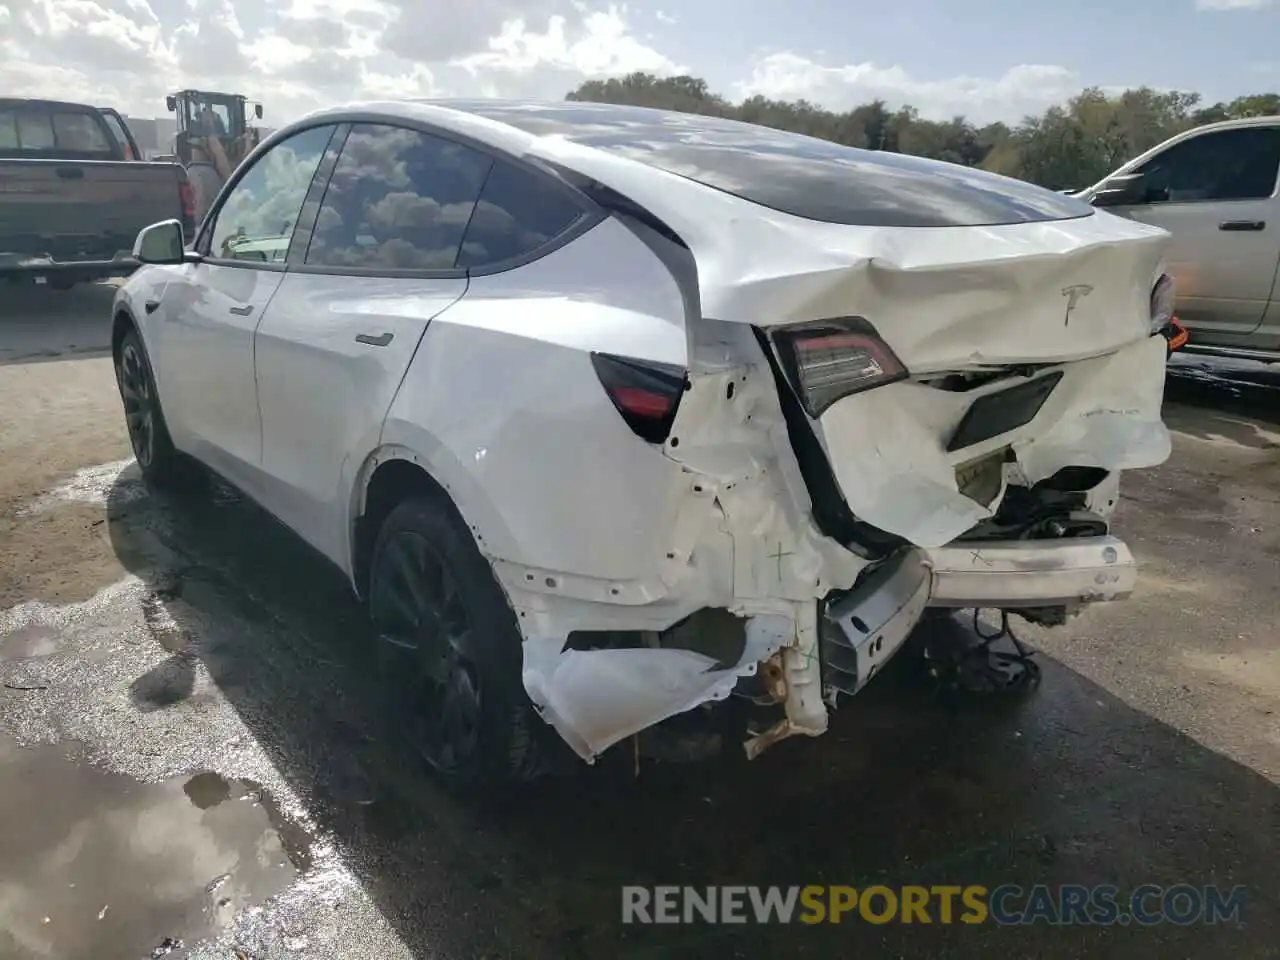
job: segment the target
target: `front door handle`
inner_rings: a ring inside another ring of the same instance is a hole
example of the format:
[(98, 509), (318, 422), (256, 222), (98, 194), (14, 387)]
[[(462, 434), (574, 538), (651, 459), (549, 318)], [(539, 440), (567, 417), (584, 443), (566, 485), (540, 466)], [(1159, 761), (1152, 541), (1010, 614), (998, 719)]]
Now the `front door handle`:
[(1250, 231), (1255, 232), (1264, 230), (1266, 225), (1265, 221), (1255, 220), (1236, 220), (1234, 221), (1227, 221), (1220, 223), (1219, 229), (1223, 231), (1234, 232), (1243, 232)]
[(55, 171), (58, 177), (64, 179), (84, 179), (84, 169), (75, 167), (60, 167)]
[(385, 332), (380, 335), (376, 336), (368, 334), (359, 334), (355, 336), (355, 341), (365, 344), (382, 347), (389, 345), (393, 339), (393, 333)]
[(254, 308), (253, 305), (243, 305), (245, 306), (231, 307), (229, 312), (234, 315), (246, 317), (252, 314)]

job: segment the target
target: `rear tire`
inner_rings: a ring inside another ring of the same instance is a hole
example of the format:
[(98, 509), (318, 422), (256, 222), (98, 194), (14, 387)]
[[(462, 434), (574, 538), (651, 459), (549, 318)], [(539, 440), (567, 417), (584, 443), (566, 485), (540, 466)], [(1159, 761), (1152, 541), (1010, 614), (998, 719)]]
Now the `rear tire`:
[(173, 445), (164, 417), (153, 374), (144, 346), (136, 330), (130, 328), (123, 336), (115, 357), (115, 373), (124, 409), (131, 446), (144, 481), (155, 488), (170, 491), (185, 491), (201, 486), (203, 476), (198, 466), (178, 452)]
[(545, 772), (544, 759), (552, 748), (549, 726), (535, 713), (522, 682), (522, 637), (508, 599), (464, 523), (450, 506), (428, 497), (414, 497), (395, 506), (381, 526), (371, 556), (367, 605), (375, 628), (379, 671), (403, 728), (420, 756), (450, 788), (470, 791), (492, 784), (529, 781)]

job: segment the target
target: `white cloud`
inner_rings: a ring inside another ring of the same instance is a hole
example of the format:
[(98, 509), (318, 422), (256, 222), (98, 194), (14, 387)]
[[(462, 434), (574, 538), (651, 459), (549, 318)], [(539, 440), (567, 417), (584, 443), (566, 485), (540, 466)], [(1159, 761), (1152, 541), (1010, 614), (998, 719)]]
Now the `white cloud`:
[(635, 35), (625, 6), (587, 7), (583, 0), (475, 0), (446, 7), (413, 0), (0, 0), (0, 89), (9, 95), (50, 97), (112, 105), (133, 116), (163, 116), (164, 94), (185, 87), (238, 92), (264, 103), (268, 124), (275, 126), (316, 107), (366, 97), (417, 97), (489, 94), (559, 98), (586, 79), (639, 70), (668, 74), (677, 65)]
[(1275, 5), (1275, 0), (1196, 0), (1196, 8), (1200, 10), (1213, 11), (1248, 10), (1264, 9)]
[(745, 97), (756, 95), (785, 100), (806, 99), (828, 109), (847, 110), (873, 99), (882, 99), (892, 108), (904, 105), (915, 106), (926, 119), (945, 119), (961, 113), (977, 122), (1016, 120), (1027, 114), (1036, 113), (1077, 93), (1082, 85), (1079, 78), (1063, 66), (1029, 64), (1013, 66), (997, 77), (960, 76), (941, 80), (918, 80), (899, 67), (883, 67), (870, 62), (830, 67), (787, 52), (769, 55), (758, 61), (749, 77), (737, 84), (736, 94)]
[[(714, 39), (705, 39), (705, 62), (681, 64), (638, 30), (638, 22), (676, 22), (665, 0), (478, 0), (449, 5), (418, 0), (0, 0), (0, 87), (6, 94), (52, 97), (112, 105), (136, 117), (164, 115), (164, 94), (183, 87), (238, 92), (264, 104), (266, 124), (274, 127), (312, 109), (363, 97), (508, 96), (559, 98), (585, 80), (634, 72), (707, 74), (716, 60)], [(842, 110), (879, 96), (894, 106), (909, 102), (931, 118), (963, 113), (975, 119), (1017, 119), (1077, 92), (1081, 82), (1062, 66), (1018, 65), (999, 75), (923, 81), (902, 68), (868, 63), (831, 67), (784, 51), (757, 59), (729, 95), (804, 99)]]

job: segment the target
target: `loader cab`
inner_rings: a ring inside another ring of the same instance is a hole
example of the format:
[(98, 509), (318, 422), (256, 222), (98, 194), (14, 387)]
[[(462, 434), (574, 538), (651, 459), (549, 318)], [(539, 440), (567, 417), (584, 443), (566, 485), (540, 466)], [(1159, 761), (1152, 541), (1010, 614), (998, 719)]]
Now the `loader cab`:
[(214, 137), (221, 143), (223, 151), (232, 164), (238, 164), (258, 143), (258, 131), (248, 123), (247, 116), (251, 110), (257, 120), (263, 116), (262, 104), (251, 104), (241, 95), (203, 91), (185, 90), (166, 97), (166, 107), (176, 115), (175, 151), (180, 162), (188, 166), (194, 161), (207, 159), (207, 140)]

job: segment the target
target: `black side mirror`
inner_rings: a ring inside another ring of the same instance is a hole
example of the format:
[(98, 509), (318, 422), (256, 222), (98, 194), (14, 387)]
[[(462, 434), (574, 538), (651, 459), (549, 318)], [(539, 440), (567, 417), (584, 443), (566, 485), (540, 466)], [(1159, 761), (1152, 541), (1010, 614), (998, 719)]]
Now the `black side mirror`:
[(261, 104), (255, 104), (255, 114), (258, 119), (262, 119), (263, 115), (263, 108)]
[(1100, 207), (1134, 205), (1147, 202), (1148, 184), (1143, 173), (1131, 173), (1112, 177), (1102, 183), (1094, 193), (1091, 199), (1092, 205)]
[(166, 107), (169, 112), (175, 112), (177, 105), (175, 97), (170, 95), (166, 97)]
[(163, 265), (176, 265), (185, 262), (184, 239), (181, 223), (175, 219), (160, 222), (144, 228), (137, 236), (132, 252), (133, 258), (142, 264)]

